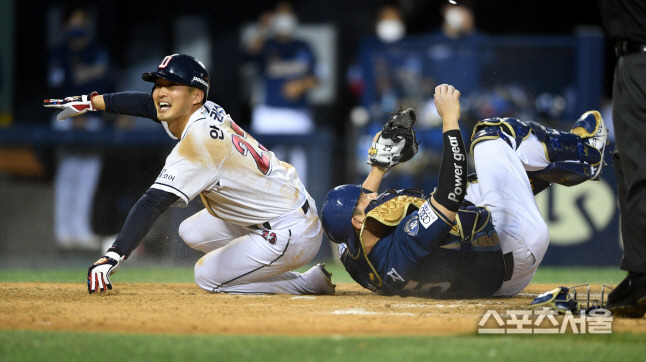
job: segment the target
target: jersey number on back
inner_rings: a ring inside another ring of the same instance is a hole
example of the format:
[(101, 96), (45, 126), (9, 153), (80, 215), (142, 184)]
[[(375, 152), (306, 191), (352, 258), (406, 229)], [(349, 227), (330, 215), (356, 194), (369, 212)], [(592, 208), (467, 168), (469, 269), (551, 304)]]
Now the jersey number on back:
[(232, 134), (232, 141), (236, 149), (244, 156), (250, 154), (254, 159), (258, 168), (264, 175), (268, 175), (271, 170), (270, 158), (265, 154), (262, 151), (268, 151), (265, 147), (258, 143), (258, 148), (262, 149), (258, 152), (247, 140), (247, 133), (238, 126), (235, 122), (231, 121), (231, 126), (236, 134)]

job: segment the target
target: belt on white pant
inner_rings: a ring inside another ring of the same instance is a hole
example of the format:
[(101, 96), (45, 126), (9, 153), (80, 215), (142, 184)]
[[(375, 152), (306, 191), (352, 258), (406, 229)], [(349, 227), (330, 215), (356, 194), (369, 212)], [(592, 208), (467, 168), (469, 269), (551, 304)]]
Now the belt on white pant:
[[(268, 221), (258, 225), (250, 225), (251, 228), (259, 229), (262, 228), (269, 230), (273, 229), (272, 228), (271, 225)], [(307, 214), (310, 208), (309, 203), (310, 202), (306, 199), (302, 206), (301, 205), (301, 209), (305, 215)], [(512, 269), (513, 271), (513, 266)]]

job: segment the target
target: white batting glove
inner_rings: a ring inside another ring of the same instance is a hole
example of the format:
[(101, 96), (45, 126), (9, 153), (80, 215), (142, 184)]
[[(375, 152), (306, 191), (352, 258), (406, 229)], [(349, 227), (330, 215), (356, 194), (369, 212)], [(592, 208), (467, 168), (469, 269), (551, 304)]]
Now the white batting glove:
[(110, 291), (112, 287), (109, 276), (110, 275), (116, 272), (120, 264), (124, 259), (126, 258), (113, 251), (109, 251), (105, 255), (90, 266), (88, 270), (88, 290), (90, 294), (98, 291), (102, 292), (106, 291), (106, 286)]
[(58, 108), (63, 110), (57, 115), (57, 120), (61, 121), (67, 118), (80, 115), (85, 113), (88, 111), (97, 111), (93, 106), (91, 101), (94, 96), (98, 95), (98, 92), (92, 92), (91, 94), (87, 95), (67, 97), (63, 99), (47, 99), (43, 101), (44, 107), (53, 108)]

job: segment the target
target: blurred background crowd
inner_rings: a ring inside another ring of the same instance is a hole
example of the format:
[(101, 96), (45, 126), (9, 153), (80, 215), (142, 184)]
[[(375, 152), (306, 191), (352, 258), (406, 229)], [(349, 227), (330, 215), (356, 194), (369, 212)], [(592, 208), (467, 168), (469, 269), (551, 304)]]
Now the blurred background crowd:
[[(150, 85), (140, 80), (141, 72), (154, 70), (166, 54), (187, 53), (203, 61), (211, 75), (210, 99), (223, 107), (233, 119), (284, 160), (294, 165), (318, 203), (330, 188), (340, 183), (357, 182), (369, 171), (364, 159), (372, 136), (392, 114), (401, 108), (416, 108), (421, 149), (417, 158), (392, 170), (384, 185), (433, 190), (441, 155), (441, 121), (433, 105), (433, 88), (442, 83), (454, 84), (462, 93), (462, 128), (466, 141), (476, 121), (490, 117), (513, 117), (566, 129), (586, 110), (599, 109), (612, 130), (609, 107), (614, 59), (604, 36), (597, 1), (412, 0), (386, 1), (330, 0), (207, 2), (136, 1), (74, 2), (3, 0), (0, 4), (0, 187), (4, 201), (0, 219), (0, 263), (21, 255), (55, 255), (85, 251), (97, 252), (119, 231), (131, 206), (155, 179), (173, 143), (153, 121), (96, 112), (59, 122), (54, 111), (42, 107), (42, 99), (129, 90), (150, 92)], [(613, 175), (607, 170), (600, 186), (567, 192), (556, 188), (540, 199), (558, 251), (546, 256), (545, 263), (586, 263), (586, 250), (603, 243), (608, 250), (602, 257), (590, 255), (589, 263), (616, 263), (621, 256)], [(139, 253), (179, 260), (188, 253), (176, 234), (176, 222), (201, 207), (193, 201), (187, 210), (173, 210), (146, 240)], [(582, 199), (608, 202), (608, 211), (593, 215)], [(579, 261), (559, 253), (558, 248), (580, 248)], [(330, 256), (329, 245), (325, 242), (319, 258)], [(565, 229), (580, 231), (558, 234)]]

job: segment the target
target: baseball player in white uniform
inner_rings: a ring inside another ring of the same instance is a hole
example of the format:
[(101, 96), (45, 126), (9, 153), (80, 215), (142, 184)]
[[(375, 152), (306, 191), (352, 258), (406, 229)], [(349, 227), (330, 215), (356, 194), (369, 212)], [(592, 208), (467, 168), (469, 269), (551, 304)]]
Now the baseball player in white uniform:
[(165, 57), (156, 72), (144, 73), (142, 79), (155, 83), (152, 93), (128, 92), (100, 95), (94, 93), (88, 96), (70, 97), (63, 100), (46, 100), (44, 105), (63, 109), (59, 117), (64, 118), (97, 109), (111, 112), (147, 117), (162, 123), (169, 136), (179, 141), (170, 154), (156, 181), (131, 210), (121, 232), (107, 253), (88, 269), (88, 289), (90, 293), (112, 289), (109, 277), (141, 241), (161, 213), (170, 206), (184, 207), (199, 194), (206, 208), (182, 222), (178, 233), (188, 245), (206, 254), (195, 263), (195, 283), (209, 292), (242, 293), (334, 294), (334, 285), (323, 265), (319, 264), (302, 274), (291, 271), (311, 261), (318, 251), (322, 240), (322, 229), (314, 201), (306, 191), (293, 167), (281, 161), (238, 126), (220, 106), (207, 100), (210, 76), (200, 61), (188, 55), (176, 54)]

